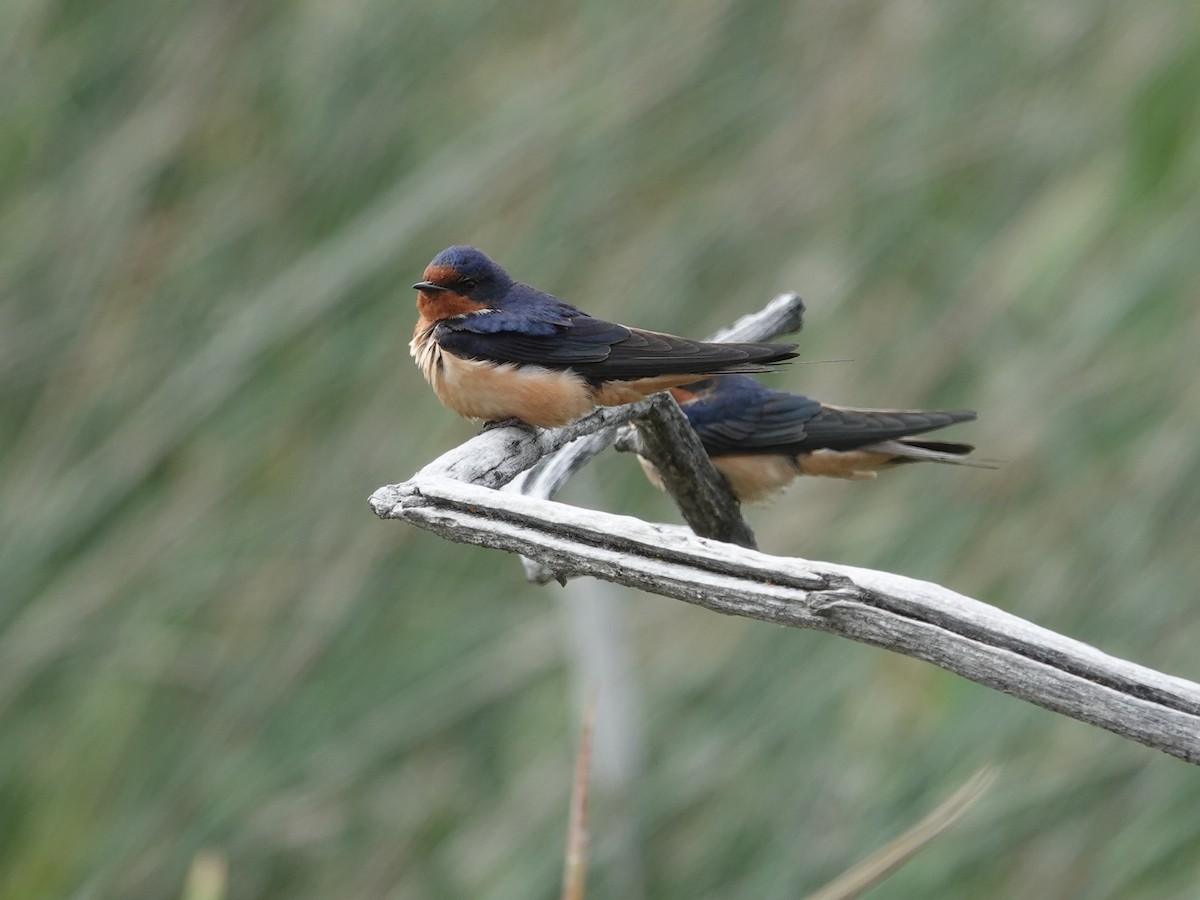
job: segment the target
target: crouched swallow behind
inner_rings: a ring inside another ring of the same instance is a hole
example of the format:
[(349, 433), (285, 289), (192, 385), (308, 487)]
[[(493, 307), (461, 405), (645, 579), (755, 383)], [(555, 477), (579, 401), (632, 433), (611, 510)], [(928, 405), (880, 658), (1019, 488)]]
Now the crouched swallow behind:
[[(970, 444), (910, 439), (915, 435), (976, 418), (970, 410), (872, 410), (830, 406), (803, 396), (767, 388), (745, 375), (709, 379), (671, 390), (714, 464), (742, 502), (759, 503), (770, 499), (803, 474), (852, 479), (874, 479), (878, 471), (901, 463), (927, 461), (989, 467), (963, 458), (974, 449)], [(661, 489), (661, 478), (651, 462), (639, 457), (649, 479)]]
[(475, 247), (455, 246), (442, 251), (430, 263), (416, 289), (419, 316), (410, 345), (411, 354), (442, 403), (464, 417), (494, 422), (513, 419), (544, 428), (569, 424), (596, 407), (620, 405), (666, 389), (722, 373), (761, 372), (796, 355), (794, 344), (708, 343), (632, 328), (594, 318), (561, 300), (514, 280), (498, 265)]

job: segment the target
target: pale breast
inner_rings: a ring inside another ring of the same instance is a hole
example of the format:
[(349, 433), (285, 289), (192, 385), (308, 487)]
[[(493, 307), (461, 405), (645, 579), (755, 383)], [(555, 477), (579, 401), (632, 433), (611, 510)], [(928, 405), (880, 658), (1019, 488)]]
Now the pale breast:
[(427, 382), (436, 388), (435, 380), (440, 366), (442, 352), (436, 341), (432, 339), (433, 325), (422, 329), (419, 324), (409, 345), (410, 354), (416, 362)]
[(432, 327), (414, 336), (410, 346), (412, 356), (442, 403), (464, 417), (489, 421), (517, 418), (532, 425), (548, 428), (567, 424), (583, 416), (597, 405), (592, 392), (582, 377), (570, 371), (553, 370), (531, 365), (500, 364), (488, 361), (465, 359), (443, 351), (434, 338)]
[(735, 494), (744, 503), (758, 504), (768, 502), (784, 490), (800, 473), (793, 458), (782, 454), (745, 454), (741, 455), (724, 455), (712, 457), (712, 462), (729, 483)]
[[(726, 480), (735, 495), (743, 503), (758, 504), (768, 502), (783, 491), (800, 473), (791, 458), (781, 455), (746, 454), (738, 456), (731, 455), (710, 457), (713, 464)], [(661, 474), (653, 463), (639, 455), (638, 460), (649, 481), (658, 489), (665, 489)]]

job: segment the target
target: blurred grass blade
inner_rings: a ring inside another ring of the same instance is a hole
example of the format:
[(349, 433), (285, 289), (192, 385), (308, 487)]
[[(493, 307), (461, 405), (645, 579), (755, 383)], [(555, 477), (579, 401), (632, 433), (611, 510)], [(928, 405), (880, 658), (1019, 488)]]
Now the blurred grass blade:
[(189, 870), (182, 895), (182, 900), (223, 900), (227, 895), (228, 867), (226, 858), (215, 851), (200, 851), (195, 856)]
[[(1200, 559), (1200, 302), (1199, 18), (1179, 0), (1146, 4), (498, 3), (362, 0), (353, 3), (7, 2), (0, 3), (0, 777), (0, 897), (175, 899), (188, 892), (278, 900), (547, 897), (563, 884), (563, 700), (574, 683), (596, 688), (590, 776), (604, 807), (591, 809), (590, 894), (626, 898), (797, 896), (868, 854), (895, 834), (851, 844), (818, 809), (904, 809), (897, 834), (944, 800), (942, 775), (981, 745), (1030, 774), (1005, 789), (1004, 830), (953, 834), (954, 884), (930, 892), (967, 896), (1193, 896), (1200, 871), (1200, 784), (1185, 767), (863, 646), (731, 621), (630, 594), (619, 602), (635, 691), (611, 692), (562, 637), (558, 589), (527, 589), (514, 562), (378, 524), (363, 500), (461, 441), (472, 428), (441, 408), (408, 356), (415, 276), (440, 246), (477, 243), (521, 278), (605, 318), (693, 336), (715, 329), (780, 291), (800, 289), (811, 301), (803, 357), (856, 363), (795, 366), (769, 380), (831, 403), (977, 407), (980, 419), (959, 434), (1007, 465), (994, 474), (916, 467), (868, 486), (809, 481), (752, 520), (772, 552), (846, 561), (941, 582), (1152, 667), (1195, 677)], [(603, 454), (562, 498), (653, 521), (676, 514), (627, 459)], [(949, 841), (875, 890), (938, 876)], [(874, 696), (883, 715), (847, 711), (846, 696)], [(604, 722), (636, 699), (624, 732)]]
[(580, 733), (579, 745), (576, 758), (565, 855), (562, 900), (583, 900), (585, 893), (588, 836), (587, 827), (589, 788), (589, 778), (595, 710), (595, 692), (589, 692)]
[(988, 765), (982, 768), (930, 813), (902, 834), (825, 886), (809, 896), (806, 900), (851, 900), (882, 881), (907, 862), (961, 818), (990, 787), (996, 778), (996, 767)]

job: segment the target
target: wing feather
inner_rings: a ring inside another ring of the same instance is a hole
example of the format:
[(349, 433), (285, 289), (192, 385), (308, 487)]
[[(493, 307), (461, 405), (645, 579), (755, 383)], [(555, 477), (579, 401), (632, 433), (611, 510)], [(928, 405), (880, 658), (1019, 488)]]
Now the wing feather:
[(556, 320), (534, 320), (499, 312), (481, 312), (438, 324), (435, 336), (442, 349), (461, 357), (504, 363), (530, 364), (559, 369), (569, 368), (592, 381), (633, 380), (659, 375), (767, 371), (771, 364), (795, 357), (793, 344), (719, 344), (702, 342), (623, 326), (578, 313)]
[(853, 450), (930, 431), (975, 418), (975, 413), (967, 410), (889, 410), (848, 408), (825, 405), (801, 395), (772, 390), (747, 377), (731, 376), (694, 385), (694, 398), (684, 403), (682, 407), (710, 455), (763, 452), (797, 454), (823, 450)]
[(877, 410), (822, 406), (820, 413), (808, 422), (806, 439), (795, 446), (795, 453), (806, 452), (818, 449), (847, 450), (860, 448), (870, 444), (921, 434), (961, 422), (974, 420), (977, 414), (968, 410)]

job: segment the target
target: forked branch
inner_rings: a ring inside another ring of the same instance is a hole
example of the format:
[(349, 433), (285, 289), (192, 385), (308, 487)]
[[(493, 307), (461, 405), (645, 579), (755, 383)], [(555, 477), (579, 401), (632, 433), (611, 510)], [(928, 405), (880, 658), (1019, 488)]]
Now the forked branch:
[[(536, 433), (503, 427), (484, 433), (428, 465), (407, 482), (378, 489), (369, 502), (381, 518), (401, 519), (454, 541), (504, 550), (527, 557), (560, 578), (588, 575), (693, 603), (717, 612), (829, 632), (923, 660), (982, 684), (1139, 742), (1195, 764), (1200, 764), (1200, 685), (1104, 654), (1099, 650), (942, 587), (891, 573), (821, 562), (771, 556), (730, 543), (699, 537), (685, 529), (571, 506), (499, 488), (541, 460), (580, 438), (588, 453), (609, 444), (616, 427), (655, 408), (680, 417), (675, 403), (653, 398), (630, 407), (599, 410), (566, 428)], [(558, 476), (538, 482), (536, 472), (529, 478), (538, 493), (552, 494), (561, 483)], [(560, 472), (575, 471), (568, 460)]]

